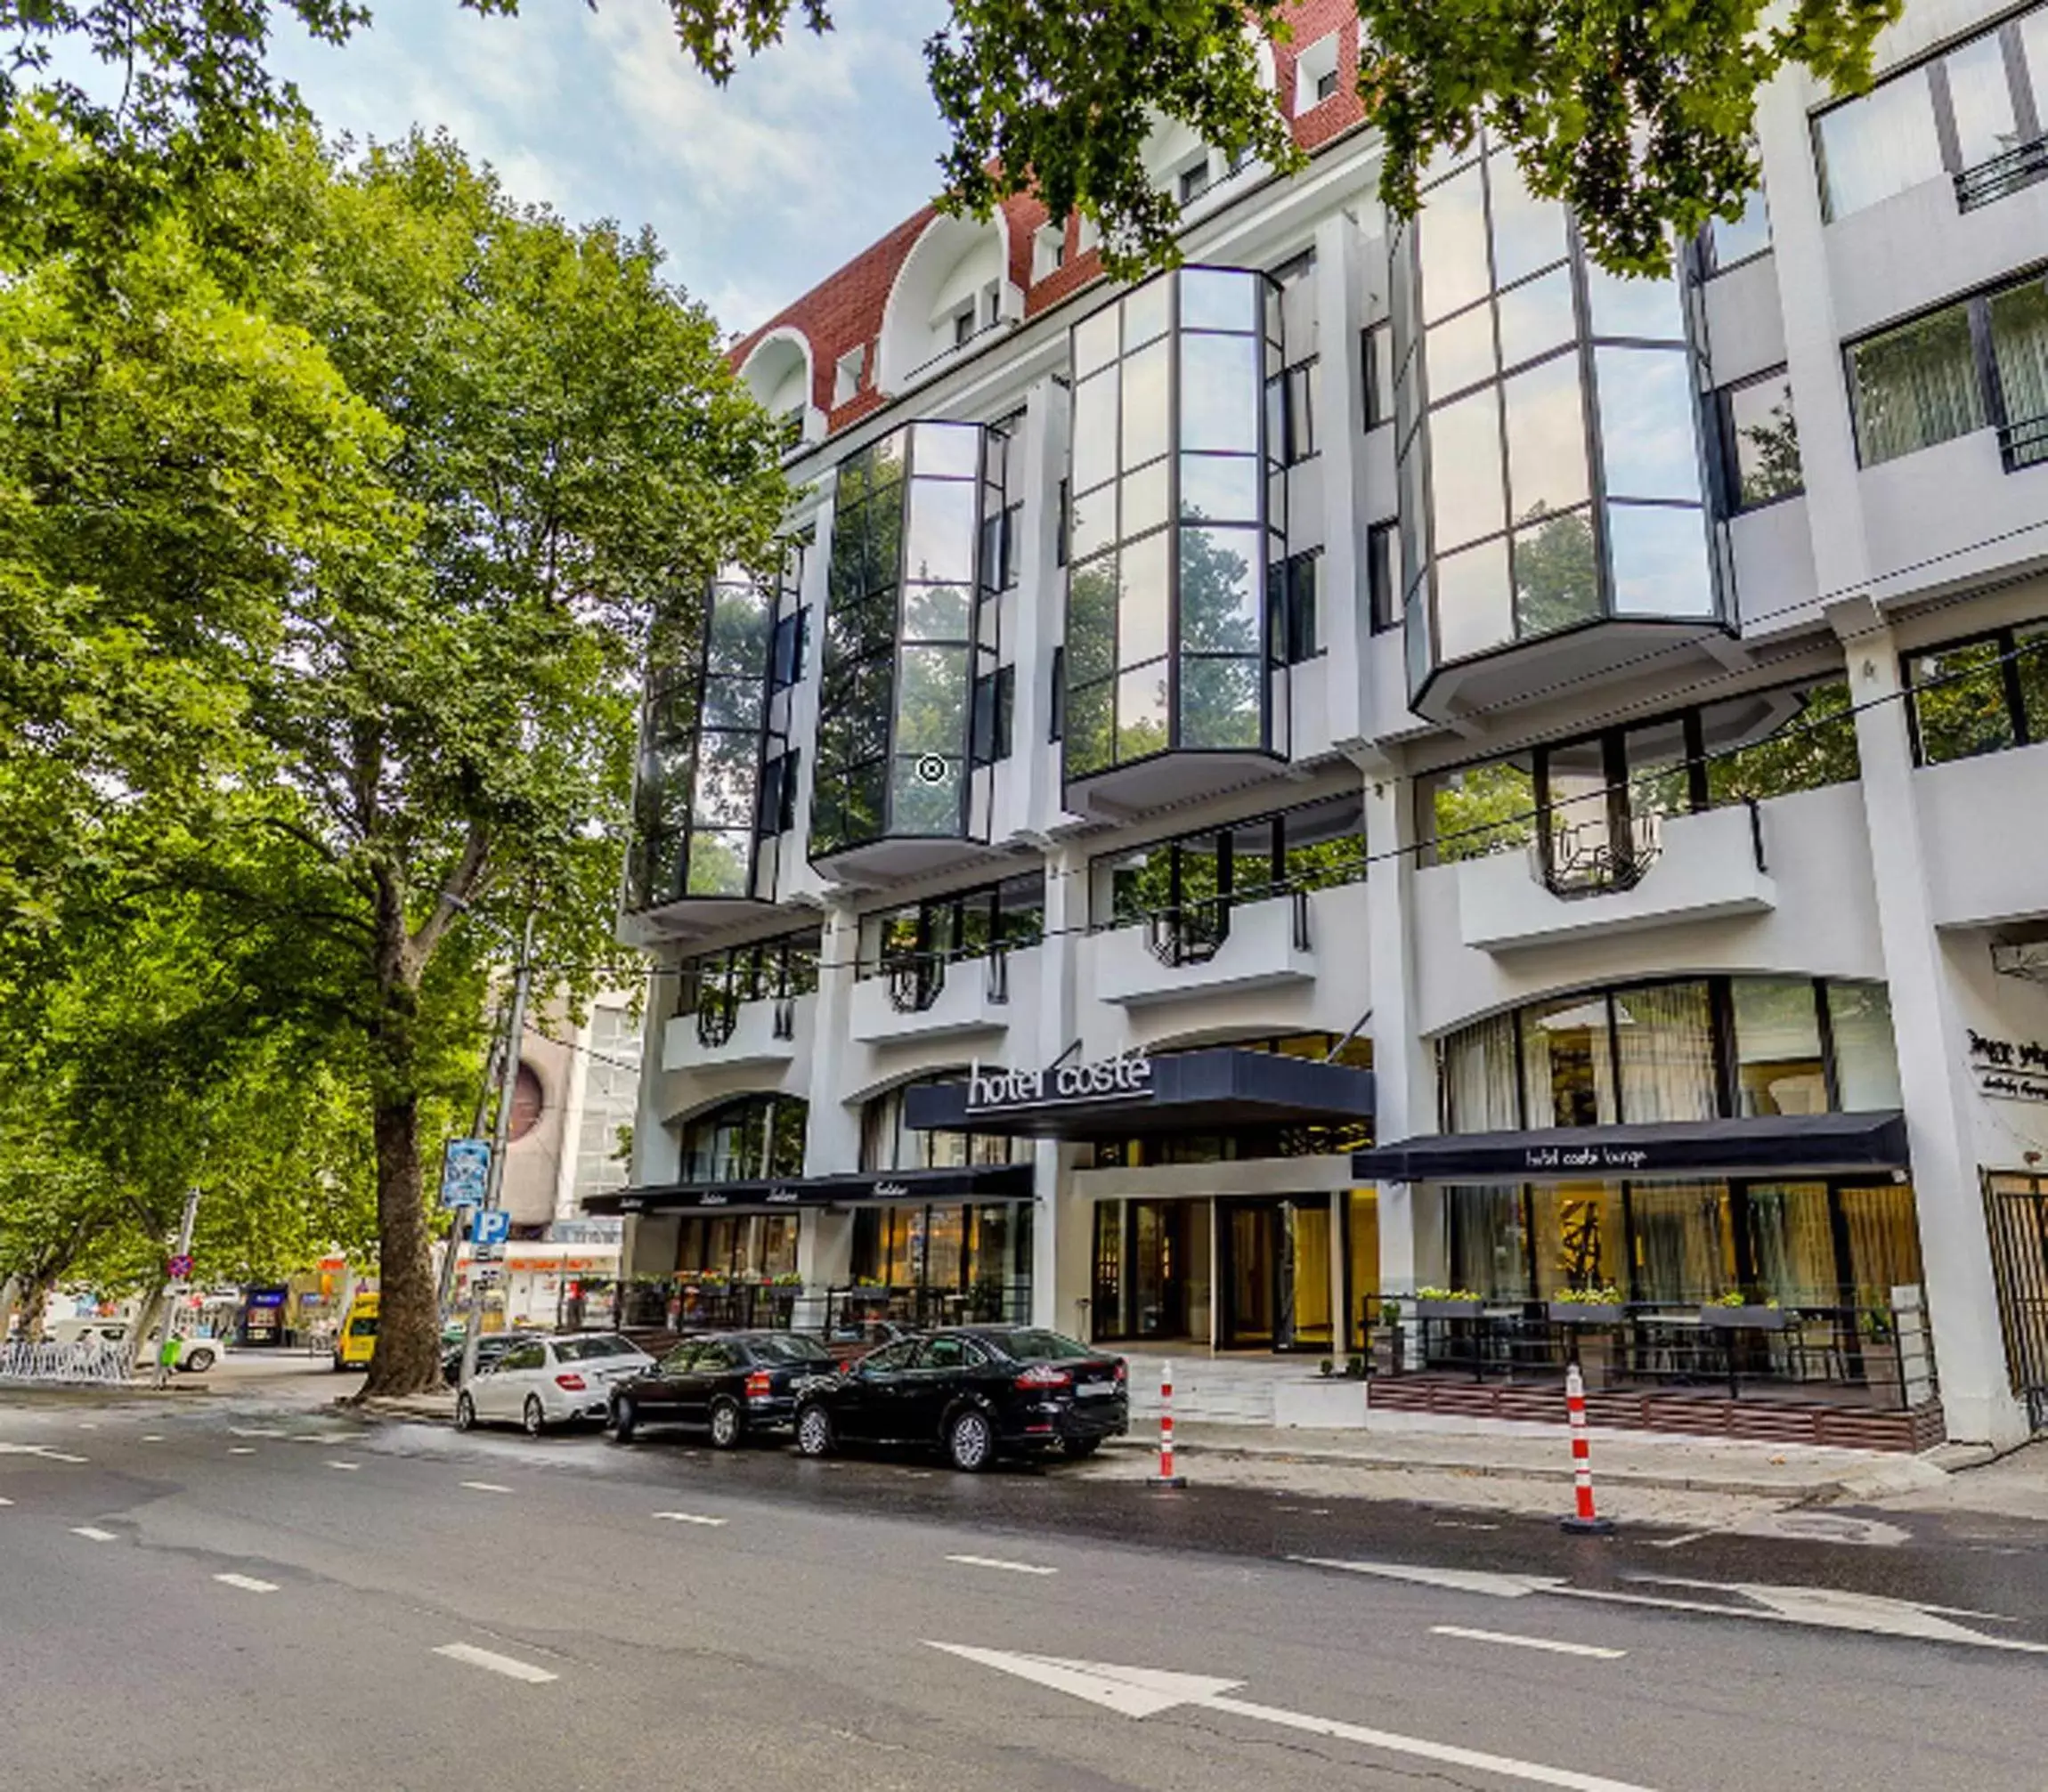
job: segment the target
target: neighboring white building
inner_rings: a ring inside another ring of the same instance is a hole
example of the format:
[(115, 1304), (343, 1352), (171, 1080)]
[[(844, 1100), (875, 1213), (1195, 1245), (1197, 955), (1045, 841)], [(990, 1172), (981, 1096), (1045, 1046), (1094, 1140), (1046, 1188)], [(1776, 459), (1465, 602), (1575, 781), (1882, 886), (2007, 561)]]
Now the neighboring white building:
[[(779, 581), (720, 583), (653, 666), (623, 936), (654, 958), (630, 1188), (626, 1269), (655, 1313), (739, 1280), (801, 1279), (784, 1321), (881, 1302), (922, 1319), (1014, 1314), (1093, 1337), (1346, 1355), (1389, 1298), (1468, 1290), (1491, 1314), (1451, 1324), (1410, 1301), (1374, 1402), (1510, 1405), (1562, 1360), (1550, 1301), (1613, 1289), (1628, 1320), (1581, 1338), (1614, 1415), (1799, 1436), (2011, 1440), (2048, 1408), (2048, 14), (1917, 0), (1880, 44), (1881, 85), (1841, 105), (1788, 75), (1762, 99), (1763, 189), (1744, 221), (1687, 247), (1670, 283), (1611, 280), (1484, 144), (1434, 169), (1418, 226), (1392, 231), (1375, 197), (1379, 153), (1350, 93), (1355, 10), (1317, 0), (1295, 34), (1316, 56), (1312, 93), (1283, 47), (1274, 73), (1313, 160), (1285, 182), (1163, 136), (1159, 173), (1191, 199), (1184, 269), (1126, 289), (1104, 282), (1086, 241), (1020, 200), (988, 225), (908, 224), (742, 345), (741, 374), (796, 419), (789, 556)], [(1917, 1352), (1923, 1297), (1939, 1404)], [(1755, 1308), (1732, 1333), (1704, 1302)]]

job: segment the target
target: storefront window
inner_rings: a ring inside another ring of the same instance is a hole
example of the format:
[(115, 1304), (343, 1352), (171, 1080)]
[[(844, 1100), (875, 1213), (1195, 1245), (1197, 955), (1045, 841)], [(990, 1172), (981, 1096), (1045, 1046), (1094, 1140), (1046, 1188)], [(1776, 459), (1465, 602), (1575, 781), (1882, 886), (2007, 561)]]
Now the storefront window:
[(1450, 1281), (1454, 1287), (1476, 1292), (1492, 1300), (1524, 1300), (1529, 1298), (1527, 1240), (1524, 1192), (1519, 1187), (1453, 1186), (1443, 1190), (1448, 1231)]
[(1611, 1124), (1617, 1120), (1613, 1060), (1605, 996), (1597, 993), (1546, 1004), (1522, 1011), (1522, 1046), (1526, 1124), (1534, 1129)]
[(1633, 1251), (1631, 1298), (1638, 1301), (1694, 1304), (1719, 1298), (1735, 1288), (1735, 1270), (1727, 1188), (1723, 1183), (1639, 1182), (1629, 1185), (1629, 1198)]
[(739, 1097), (684, 1123), (680, 1138), (681, 1181), (687, 1183), (763, 1180), (802, 1175), (808, 1104), (799, 1098), (765, 1094)]
[(1901, 1107), (1903, 1103), (1888, 990), (1880, 984), (1831, 982), (1825, 985), (1830, 1035), (1833, 1052), (1837, 1107), (1845, 1111), (1869, 1111)]
[(1654, 985), (1621, 992), (1614, 997), (1614, 1023), (1621, 1067), (1621, 1108), (1633, 1123), (1702, 1121), (1715, 1118), (1719, 1107), (1711, 998), (1708, 984), (1700, 982)]
[(1841, 1299), (1827, 1185), (1816, 1181), (1778, 1184), (1751, 1184), (1744, 1193), (1751, 1283), (1787, 1306), (1833, 1306)]
[(1830, 1108), (1815, 984), (1805, 978), (1735, 978), (1732, 985), (1740, 1114), (1745, 1116), (1824, 1113)]
[(1518, 1036), (1516, 1016), (1510, 1013), (1463, 1028), (1445, 1041), (1442, 1062), (1449, 1131), (1465, 1132), (1518, 1130), (1522, 1124), (1518, 1090)]
[(1535, 1186), (1531, 1191), (1537, 1279), (1534, 1298), (1549, 1300), (1568, 1290), (1600, 1290), (1626, 1284), (1627, 1265), (1622, 1205), (1619, 1184), (1591, 1182)]
[(904, 1120), (906, 1091), (912, 1087), (949, 1084), (959, 1080), (956, 1076), (937, 1075), (914, 1079), (867, 1101), (862, 1112), (861, 1168), (869, 1172), (934, 1168), (954, 1168), (1028, 1162), (1032, 1141), (999, 1134), (981, 1134), (908, 1127)]

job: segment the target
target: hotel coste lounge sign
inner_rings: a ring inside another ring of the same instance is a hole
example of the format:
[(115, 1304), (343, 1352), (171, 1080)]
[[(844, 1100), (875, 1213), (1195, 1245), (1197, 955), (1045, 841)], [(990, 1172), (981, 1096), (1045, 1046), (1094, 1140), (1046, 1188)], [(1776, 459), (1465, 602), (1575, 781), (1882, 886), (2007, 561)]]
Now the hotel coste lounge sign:
[(977, 1060), (970, 1069), (965, 1109), (970, 1115), (1004, 1114), (1045, 1106), (1150, 1097), (1152, 1090), (1152, 1064), (1142, 1050), (1093, 1062), (1059, 1063), (1036, 1070), (984, 1070)]
[(1971, 1066), (1976, 1074), (1979, 1091), (1989, 1097), (2048, 1103), (2048, 1046), (2039, 1042), (2017, 1042), (1985, 1036), (1971, 1029), (1968, 1035)]

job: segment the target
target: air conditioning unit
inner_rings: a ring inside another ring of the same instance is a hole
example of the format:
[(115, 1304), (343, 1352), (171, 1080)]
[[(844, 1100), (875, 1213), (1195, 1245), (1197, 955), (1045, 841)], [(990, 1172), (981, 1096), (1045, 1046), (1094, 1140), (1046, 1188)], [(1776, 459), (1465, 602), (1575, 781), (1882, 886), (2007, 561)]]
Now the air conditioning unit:
[(1995, 945), (1992, 948), (1994, 968), (2000, 974), (2048, 984), (2048, 941), (2013, 945)]

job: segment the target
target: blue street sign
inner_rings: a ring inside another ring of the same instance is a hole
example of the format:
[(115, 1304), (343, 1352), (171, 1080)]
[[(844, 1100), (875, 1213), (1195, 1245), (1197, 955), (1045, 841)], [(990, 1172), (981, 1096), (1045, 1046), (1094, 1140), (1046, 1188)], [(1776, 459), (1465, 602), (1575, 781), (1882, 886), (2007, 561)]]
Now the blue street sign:
[(440, 1202), (443, 1208), (478, 1206), (484, 1202), (491, 1156), (491, 1145), (484, 1139), (465, 1138), (450, 1141), (445, 1149)]
[(474, 1219), (473, 1244), (479, 1246), (492, 1246), (507, 1243), (509, 1233), (509, 1212), (504, 1209), (479, 1210)]

